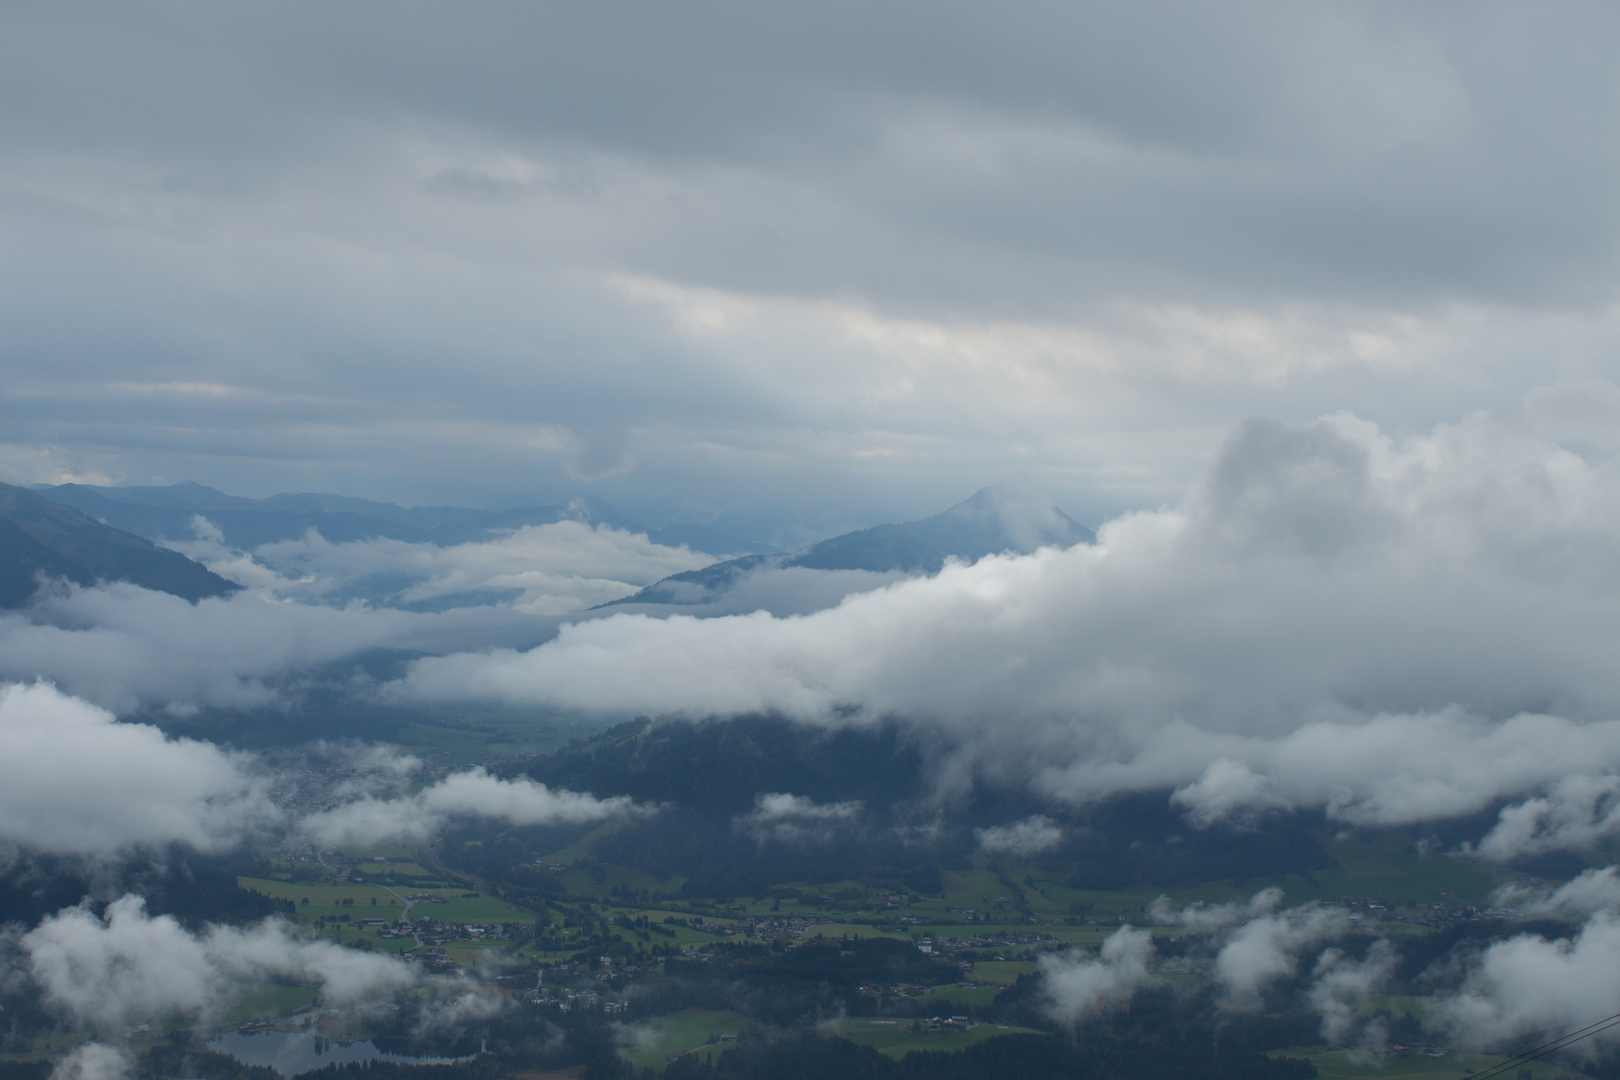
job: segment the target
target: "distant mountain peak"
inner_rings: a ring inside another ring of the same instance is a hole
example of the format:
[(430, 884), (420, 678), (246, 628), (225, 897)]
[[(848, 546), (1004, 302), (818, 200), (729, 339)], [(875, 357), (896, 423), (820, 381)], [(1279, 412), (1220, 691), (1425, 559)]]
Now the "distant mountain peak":
[(1028, 554), (1044, 546), (1066, 546), (1095, 540), (1094, 534), (1053, 505), (1045, 495), (1033, 486), (1017, 482), (1000, 482), (981, 489), (936, 517), (993, 526), (999, 529), (1008, 543), (1006, 549)]

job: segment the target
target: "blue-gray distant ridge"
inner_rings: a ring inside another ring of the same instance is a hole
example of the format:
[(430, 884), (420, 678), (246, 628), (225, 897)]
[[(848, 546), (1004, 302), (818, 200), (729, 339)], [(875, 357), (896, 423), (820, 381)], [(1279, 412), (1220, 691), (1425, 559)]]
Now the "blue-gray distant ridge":
[(821, 570), (857, 570), (884, 573), (937, 573), (950, 558), (972, 562), (989, 555), (1012, 552), (1026, 554), (1047, 546), (1067, 547), (1095, 541), (1095, 533), (1059, 510), (1016, 489), (993, 484), (940, 514), (920, 520), (878, 526), (835, 536), (795, 553), (753, 554), (667, 577), (631, 596), (601, 606), (644, 604), (700, 605), (710, 602), (747, 576), (763, 570), (798, 567)]

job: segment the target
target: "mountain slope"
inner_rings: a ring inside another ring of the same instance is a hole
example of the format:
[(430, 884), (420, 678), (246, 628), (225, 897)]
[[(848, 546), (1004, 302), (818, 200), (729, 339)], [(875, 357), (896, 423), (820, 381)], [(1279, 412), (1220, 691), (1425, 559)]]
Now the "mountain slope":
[(902, 571), (936, 573), (949, 557), (973, 561), (988, 555), (1010, 551), (1028, 553), (1044, 546), (1070, 546), (1094, 541), (1094, 534), (1055, 508), (1010, 489), (994, 486), (982, 489), (963, 502), (933, 517), (906, 523), (883, 525), (830, 538), (787, 560), (785, 565), (828, 570)]
[(24, 605), (35, 592), (39, 577), (62, 578), (82, 585), (100, 581), (125, 581), (194, 601), (235, 591), (238, 587), (178, 553), (159, 548), (143, 538), (92, 520), (73, 508), (58, 505), (25, 488), (0, 484), (0, 607), (14, 608)]
[(665, 578), (634, 595), (602, 606), (637, 604), (695, 605), (709, 603), (748, 575), (764, 570), (794, 568), (915, 573), (937, 573), (949, 557), (974, 561), (985, 556), (1007, 552), (1029, 553), (1045, 546), (1068, 546), (1095, 541), (1094, 533), (1055, 508), (1016, 489), (995, 486), (984, 488), (963, 502), (929, 518), (854, 531), (819, 542), (802, 551), (783, 555), (751, 555)]

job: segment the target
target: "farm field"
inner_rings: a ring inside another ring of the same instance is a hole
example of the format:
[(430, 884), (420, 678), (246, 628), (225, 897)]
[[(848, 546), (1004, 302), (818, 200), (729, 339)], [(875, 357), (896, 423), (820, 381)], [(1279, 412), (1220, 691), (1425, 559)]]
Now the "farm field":
[(973, 965), (971, 979), (996, 983), (1007, 986), (1012, 985), (1020, 975), (1032, 974), (1035, 969), (1035, 963), (1024, 961), (981, 961)]
[(649, 1031), (633, 1045), (621, 1051), (621, 1055), (638, 1070), (648, 1068), (659, 1071), (672, 1059), (682, 1054), (695, 1051), (706, 1056), (719, 1052), (723, 1044), (710, 1044), (709, 1039), (724, 1034), (740, 1034), (747, 1024), (736, 1012), (687, 1009), (657, 1018), (646, 1025)]
[(822, 1033), (844, 1038), (862, 1045), (872, 1046), (885, 1055), (899, 1059), (914, 1050), (935, 1051), (957, 1050), (1000, 1036), (1015, 1034), (1042, 1034), (1031, 1029), (990, 1023), (979, 1023), (967, 1031), (914, 1032), (910, 1021), (846, 1018), (821, 1027)]

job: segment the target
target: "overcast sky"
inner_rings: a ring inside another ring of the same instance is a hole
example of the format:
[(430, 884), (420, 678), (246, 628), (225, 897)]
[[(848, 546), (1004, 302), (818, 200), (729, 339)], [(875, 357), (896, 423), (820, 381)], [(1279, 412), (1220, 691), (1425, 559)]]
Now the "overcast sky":
[(319, 489), (406, 502), (475, 505), (596, 494), (649, 521), (681, 517), (780, 542), (936, 511), (996, 479), (1029, 477), (1085, 523), (1180, 500), (1244, 416), (1300, 422), (1346, 409), (1401, 437), (1480, 410), (1515, 411), (1535, 387), (1616, 379), (1620, 152), (1620, 10), (1605, 4), (1036, 3), (334, 4), (17, 3), (0, 16), (0, 475), (13, 481), (204, 482), (241, 495)]

